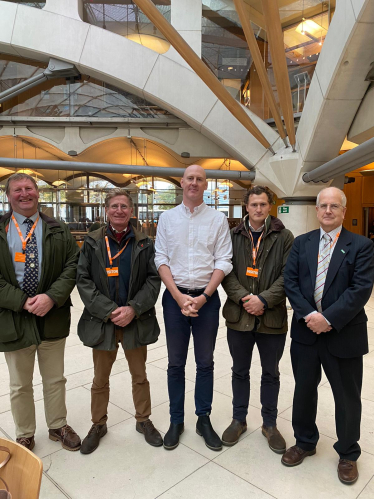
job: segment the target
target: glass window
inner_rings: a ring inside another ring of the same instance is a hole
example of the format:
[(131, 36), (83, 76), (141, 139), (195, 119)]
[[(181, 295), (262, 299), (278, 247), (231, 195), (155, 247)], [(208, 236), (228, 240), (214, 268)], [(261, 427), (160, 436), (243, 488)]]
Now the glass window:
[[(202, 21), (202, 58), (231, 94), (263, 119), (272, 119), (270, 111), (237, 14), (231, 0), (203, 0)], [(336, 0), (296, 0), (294, 1), (280, 2), (280, 15), (284, 37), (284, 45), (292, 94), (294, 113), (302, 112), (318, 58), (335, 8)], [(259, 48), (264, 60), (276, 100), (278, 100), (277, 90), (273, 70), (272, 58), (268, 43), (261, 3), (257, 0), (245, 0), (245, 4)]]
[[(171, 116), (168, 112), (154, 105), (142, 98), (85, 75), (82, 75), (79, 81), (67, 79), (53, 79), (43, 83), (3, 103), (0, 107), (0, 116), (49, 117), (87, 117), (104, 118), (167, 119)], [(45, 64), (2, 54), (0, 58), (0, 92), (4, 91), (31, 77), (43, 72), (46, 66)]]
[(46, 5), (46, 2), (37, 0), (32, 2), (21, 0), (4, 0), (11, 3), (15, 3), (24, 5), (41, 9)]
[[(118, 0), (114, 2), (109, 1), (83, 0), (84, 10), (84, 21), (128, 38), (133, 41), (143, 45), (159, 53), (164, 53), (169, 49), (170, 45), (165, 39), (161, 32), (157, 29), (136, 5), (130, 0)], [(154, 0), (153, 2), (161, 14), (170, 22), (171, 13), (170, 0)]]

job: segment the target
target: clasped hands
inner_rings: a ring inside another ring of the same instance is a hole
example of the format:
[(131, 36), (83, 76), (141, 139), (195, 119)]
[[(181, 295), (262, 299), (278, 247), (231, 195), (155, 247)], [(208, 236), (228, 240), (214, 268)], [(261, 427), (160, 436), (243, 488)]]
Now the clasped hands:
[(123, 306), (115, 309), (111, 314), (109, 318), (116, 325), (120, 327), (124, 327), (128, 325), (134, 318), (135, 316), (135, 312), (132, 306)]
[(243, 306), (247, 313), (257, 316), (263, 315), (265, 310), (264, 305), (264, 304), (258, 297), (258, 296), (251, 294), (253, 295), (247, 295), (241, 299), (243, 303)]
[(188, 317), (198, 317), (198, 311), (207, 301), (204, 295), (199, 295), (201, 296), (194, 297), (181, 293), (176, 300), (178, 304), (181, 309), (182, 314)]
[(325, 318), (322, 314), (317, 312), (318, 313), (313, 313), (308, 315), (305, 319), (308, 328), (315, 333), (318, 334), (331, 331), (332, 327), (328, 324)]
[(54, 301), (46, 294), (40, 294), (33, 297), (28, 297), (23, 307), (23, 309), (27, 310), (28, 312), (41, 317), (45, 316), (52, 308), (54, 305)]

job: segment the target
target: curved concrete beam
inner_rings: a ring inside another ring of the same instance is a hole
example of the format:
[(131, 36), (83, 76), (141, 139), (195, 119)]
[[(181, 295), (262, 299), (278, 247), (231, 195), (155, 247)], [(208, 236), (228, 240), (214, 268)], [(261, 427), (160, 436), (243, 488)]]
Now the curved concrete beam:
[[(228, 154), (249, 168), (254, 167), (265, 155), (272, 156), (222, 105), (215, 96), (191, 69), (181, 65), (164, 55), (160, 55), (121, 36), (72, 18), (62, 16), (58, 14), (21, 5), (0, 1), (0, 51), (47, 62), (50, 56), (71, 62), (82, 72), (140, 96), (158, 105), (187, 122), (191, 126), (223, 148)], [(261, 132), (276, 151), (282, 144), (280, 136), (257, 116), (245, 109)]]

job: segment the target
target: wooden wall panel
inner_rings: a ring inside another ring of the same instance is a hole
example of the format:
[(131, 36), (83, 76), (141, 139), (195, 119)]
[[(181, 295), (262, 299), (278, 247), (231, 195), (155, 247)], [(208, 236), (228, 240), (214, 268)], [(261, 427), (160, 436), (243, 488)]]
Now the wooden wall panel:
[[(345, 184), (344, 191), (347, 197), (347, 210), (345, 218), (343, 225), (346, 229), (351, 231), (357, 234), (363, 234), (363, 210), (362, 201), (363, 183), (368, 177), (364, 178), (364, 177), (350, 174), (350, 176), (355, 176), (357, 180), (353, 183), (349, 184)], [(357, 225), (353, 225), (353, 220), (357, 220)]]
[(369, 176), (367, 177), (363, 177), (363, 184), (362, 199), (362, 203), (365, 205), (370, 205), (374, 206), (374, 176)]

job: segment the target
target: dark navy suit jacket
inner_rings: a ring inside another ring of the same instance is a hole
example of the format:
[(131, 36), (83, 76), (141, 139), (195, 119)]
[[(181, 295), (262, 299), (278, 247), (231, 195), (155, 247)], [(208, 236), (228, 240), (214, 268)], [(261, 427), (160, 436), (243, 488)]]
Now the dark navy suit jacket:
[[(328, 270), (321, 303), (323, 316), (330, 322), (333, 329), (326, 333), (328, 348), (332, 355), (342, 358), (350, 358), (360, 356), (368, 352), (367, 319), (364, 308), (372, 292), (374, 276), (374, 246), (372, 241), (364, 237), (353, 233), (343, 228), (334, 249)], [(293, 340), (304, 344), (313, 345), (317, 340), (317, 335), (308, 328), (303, 318), (317, 309), (314, 299), (314, 292), (317, 270), (320, 235), (320, 228), (296, 238), (287, 262), (284, 275), (285, 290), (294, 311), (291, 328), (291, 336)]]

